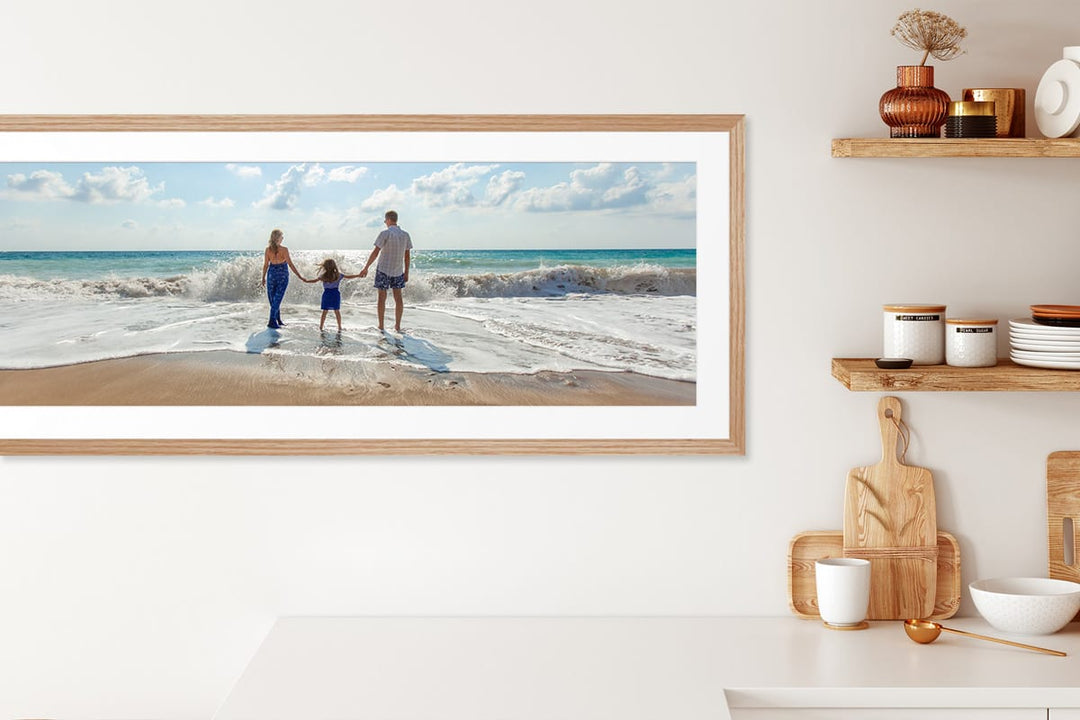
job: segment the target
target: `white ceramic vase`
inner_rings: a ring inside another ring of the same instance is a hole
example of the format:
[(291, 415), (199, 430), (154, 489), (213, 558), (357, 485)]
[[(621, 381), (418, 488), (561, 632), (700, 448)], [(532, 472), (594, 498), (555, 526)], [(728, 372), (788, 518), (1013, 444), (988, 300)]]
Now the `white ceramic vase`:
[(1063, 49), (1063, 59), (1056, 61), (1044, 74), (1037, 88), (1034, 103), (1034, 111), (1037, 124), (1041, 133), (1049, 138), (1070, 137), (1080, 137), (1080, 46), (1068, 46)]

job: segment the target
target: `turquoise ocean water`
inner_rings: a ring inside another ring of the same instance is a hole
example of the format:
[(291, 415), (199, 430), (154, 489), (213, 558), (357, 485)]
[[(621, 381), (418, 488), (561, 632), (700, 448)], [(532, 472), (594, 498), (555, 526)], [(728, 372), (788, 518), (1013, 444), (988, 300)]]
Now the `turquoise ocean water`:
[[(110, 277), (174, 277), (205, 270), (237, 258), (261, 258), (261, 251), (110, 251), (85, 252), (0, 252), (0, 275), (19, 276), (45, 280), (57, 279), (80, 280)], [(692, 249), (656, 250), (624, 250), (561, 249), (557, 250), (431, 250), (414, 252), (413, 262), (416, 272), (459, 274), (511, 273), (564, 265), (606, 268), (650, 264), (666, 268), (695, 268), (696, 252)], [(363, 261), (366, 251), (351, 254)], [(313, 255), (309, 250), (297, 254), (303, 257)]]

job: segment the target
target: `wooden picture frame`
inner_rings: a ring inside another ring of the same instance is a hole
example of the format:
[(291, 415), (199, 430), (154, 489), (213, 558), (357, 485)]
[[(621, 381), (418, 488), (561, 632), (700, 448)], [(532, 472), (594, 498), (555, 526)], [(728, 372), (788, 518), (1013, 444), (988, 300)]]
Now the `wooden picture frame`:
[[(16, 147), (20, 139), (31, 136), (86, 147), (117, 135), (141, 147), (153, 147), (156, 138), (178, 134), (198, 140), (213, 135), (239, 138), (349, 137), (353, 134), (379, 133), (403, 143), (426, 133), (448, 138), (471, 136), (509, 138), (509, 142), (526, 144), (561, 135), (612, 139), (613, 143), (645, 136), (702, 138), (699, 162), (707, 163), (709, 148), (723, 147), (723, 170), (709, 187), (723, 191), (697, 197), (697, 208), (721, 208), (726, 227), (726, 238), (698, 238), (699, 258), (702, 244), (726, 242), (726, 251), (711, 245), (725, 281), (717, 292), (719, 310), (709, 316), (698, 309), (698, 352), (703, 350), (703, 329), (713, 323), (724, 328), (715, 349), (723, 369), (711, 384), (719, 400), (712, 406), (695, 408), (694, 432), (678, 436), (660, 436), (646, 431), (609, 437), (548, 434), (542, 437), (491, 436), (482, 438), (452, 431), (413, 438), (406, 435), (316, 438), (302, 431), (270, 438), (258, 428), (240, 436), (206, 437), (149, 431), (138, 435), (110, 432), (108, 422), (98, 422), (94, 409), (77, 408), (84, 433), (38, 432), (35, 428), (50, 427), (48, 411), (6, 406), (9, 430), (0, 429), (0, 454), (13, 455), (406, 455), (493, 454), (520, 455), (587, 454), (739, 455), (744, 453), (744, 296), (744, 116), (738, 115), (119, 115), (28, 115), (0, 117), (0, 162), (6, 161), (3, 148)], [(459, 429), (469, 424), (450, 417), (447, 427)], [(698, 362), (698, 373), (703, 376), (712, 371)], [(216, 407), (202, 409), (212, 414)]]

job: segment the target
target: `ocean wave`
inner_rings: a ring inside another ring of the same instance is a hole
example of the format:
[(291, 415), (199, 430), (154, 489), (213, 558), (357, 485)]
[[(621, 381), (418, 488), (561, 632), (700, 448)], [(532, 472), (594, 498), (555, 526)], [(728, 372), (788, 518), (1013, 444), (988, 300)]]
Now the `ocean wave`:
[[(503, 273), (433, 273), (416, 266), (412, 269), (409, 287), (413, 302), (459, 298), (548, 297), (576, 294), (654, 295), (659, 296), (696, 295), (696, 270), (684, 268), (672, 269), (650, 263), (620, 266), (598, 267), (583, 265), (566, 265)], [(251, 302), (265, 299), (265, 291), (261, 283), (262, 258), (235, 257), (187, 274), (168, 277), (112, 277), (97, 279), (45, 280), (13, 275), (0, 275), (0, 299), (19, 302), (51, 297), (126, 299), (171, 297), (210, 302)], [(367, 300), (375, 295), (370, 276), (366, 279), (347, 280), (342, 285), (343, 299)], [(302, 300), (316, 300), (321, 293), (321, 285), (301, 283), (294, 275), (290, 282), (289, 295)], [(314, 275), (314, 259), (305, 258), (294, 260), (308, 276)], [(358, 262), (345, 260), (342, 268), (356, 273)]]
[(439, 274), (428, 276), (426, 280), (435, 297), (522, 297), (557, 296), (572, 293), (651, 294), (660, 295), (696, 295), (696, 271), (692, 269), (670, 269), (655, 265), (638, 264), (630, 266), (601, 267), (568, 265), (509, 273), (458, 274)]
[(86, 280), (65, 280), (55, 279), (45, 280), (4, 274), (0, 279), (0, 298), (7, 300), (35, 300), (47, 296), (65, 298), (76, 297), (86, 299), (104, 297), (125, 299), (185, 295), (190, 280), (183, 276), (164, 278), (138, 277), (134, 278), (113, 278)]

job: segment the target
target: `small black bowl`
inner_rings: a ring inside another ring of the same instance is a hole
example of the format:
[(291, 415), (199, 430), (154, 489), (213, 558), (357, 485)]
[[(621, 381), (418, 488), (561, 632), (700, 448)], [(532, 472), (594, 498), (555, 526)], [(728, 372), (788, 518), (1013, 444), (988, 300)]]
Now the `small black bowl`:
[(1043, 316), (1033, 315), (1032, 318), (1034, 322), (1042, 325), (1062, 327), (1080, 327), (1080, 318), (1049, 317)]
[(908, 358), (879, 358), (875, 360), (876, 367), (883, 369), (906, 369), (911, 367), (913, 363), (913, 360)]

